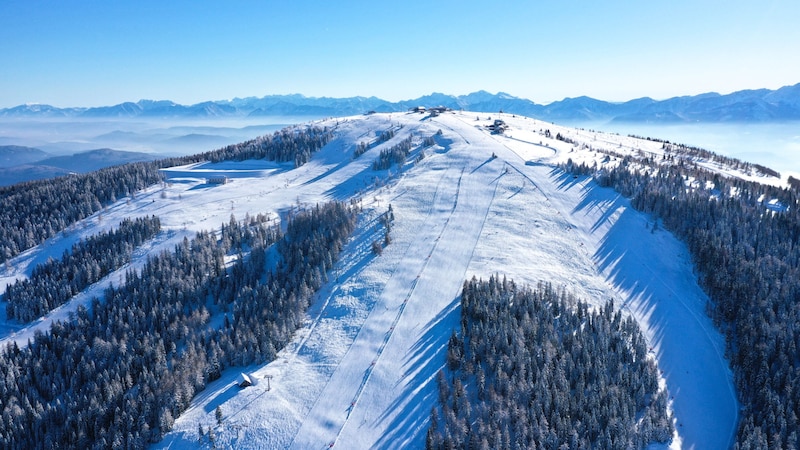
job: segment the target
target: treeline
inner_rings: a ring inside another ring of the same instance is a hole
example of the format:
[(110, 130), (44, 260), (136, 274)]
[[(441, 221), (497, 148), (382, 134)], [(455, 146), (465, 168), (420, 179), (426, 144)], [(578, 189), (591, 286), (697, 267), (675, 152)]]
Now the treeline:
[[(287, 234), (281, 235), (279, 226), (269, 226), (263, 215), (240, 223), (233, 220), (221, 230), (219, 238), (208, 232), (199, 232), (193, 240), (184, 239), (173, 251), (150, 257), (141, 272), (127, 271), (123, 286), (108, 288), (104, 301), (94, 300), (90, 308), (80, 308), (69, 321), (56, 323), (48, 333), (38, 333), (24, 349), (12, 343), (0, 353), (0, 441), (2, 448), (19, 449), (42, 448), (141, 448), (160, 439), (172, 426), (175, 418), (188, 407), (193, 396), (229, 366), (270, 361), (300, 323), (314, 292), (325, 279), (325, 270), (332, 265), (355, 224), (355, 211), (344, 204), (332, 203), (302, 212), (290, 219)], [(266, 251), (274, 244), (280, 261), (276, 267), (266, 267)], [(211, 313), (226, 314), (221, 328), (210, 328)], [(238, 255), (231, 267), (225, 267), (225, 255)], [(233, 311), (232, 321), (225, 311)]]
[(408, 136), (407, 138), (387, 149), (383, 149), (379, 154), (378, 158), (373, 161), (373, 170), (385, 170), (389, 168), (394, 164), (402, 166), (405, 162), (413, 146), (412, 141), (412, 136)]
[(120, 267), (129, 261), (134, 250), (146, 241), (153, 238), (162, 228), (158, 217), (152, 216), (143, 218), (131, 219), (127, 218), (121, 221), (117, 229), (97, 234), (74, 244), (70, 250), (66, 250), (60, 260), (50, 260), (35, 267), (29, 279), (21, 280), (7, 286), (5, 295), (7, 316), (25, 322), (38, 318), (59, 306), (86, 288)]
[(722, 165), (747, 173), (754, 170), (761, 174), (780, 178), (780, 173), (772, 169), (762, 165), (748, 162), (735, 158), (729, 157), (715, 153), (699, 147), (683, 144), (670, 142), (669, 140), (640, 136), (633, 134), (628, 134), (628, 136), (633, 138), (662, 143), (662, 149), (674, 155), (678, 155), (682, 158), (689, 160), (695, 159), (699, 159), (716, 162)]
[(226, 146), (220, 149), (183, 157), (165, 159), (158, 161), (159, 167), (169, 167), (205, 161), (213, 162), (230, 161), (242, 161), (252, 159), (263, 159), (280, 162), (293, 162), (297, 168), (310, 160), (311, 155), (327, 144), (333, 137), (333, 131), (326, 127), (308, 126), (306, 127), (288, 127), (275, 132), (271, 135), (265, 135), (243, 142)]
[(45, 180), (31, 181), (0, 188), (0, 264), (5, 261), (53, 236), (74, 223), (98, 211), (103, 207), (160, 181), (161, 176), (156, 165), (149, 162), (140, 162), (107, 168), (86, 174), (77, 174)]
[(212, 151), (190, 156), (163, 159), (159, 161), (132, 163), (112, 167), (85, 174), (77, 174), (45, 180), (32, 181), (0, 188), (0, 264), (55, 235), (77, 221), (85, 218), (124, 197), (134, 195), (138, 191), (163, 180), (159, 168), (205, 161), (217, 162), (229, 160), (264, 159), (283, 162), (292, 161), (297, 167), (308, 161), (312, 154), (324, 146), (334, 136), (328, 128), (310, 126), (303, 128), (287, 128), (274, 133)]
[(358, 143), (354, 151), (353, 159), (357, 158), (374, 146), (387, 141), (395, 136), (396, 133), (394, 127), (388, 129), (381, 132), (372, 144), (362, 141)]
[(228, 365), (245, 365), (273, 360), (276, 352), (287, 344), (292, 334), (302, 323), (305, 312), (313, 299), (313, 295), (327, 279), (327, 272), (333, 267), (344, 244), (355, 228), (356, 218), (354, 207), (337, 202), (316, 207), (297, 216), (289, 223), (286, 234), (276, 245), (281, 258), (278, 268), (269, 274), (266, 284), (243, 286), (239, 291), (233, 307), (233, 320), (231, 326), (225, 329), (229, 347), (222, 347), (226, 354), (236, 356), (227, 360)]
[(550, 284), (541, 284), (535, 289), (519, 286), (505, 278), (493, 276), (487, 281), (473, 279), (465, 282), (461, 296), (461, 331), (450, 336), (447, 353), (447, 370), (439, 373), (439, 404), (433, 411), (426, 441), (427, 449), (506, 449), (517, 448), (568, 449), (592, 448), (615, 449), (645, 448), (649, 443), (670, 441), (674, 430), (667, 408), (666, 391), (659, 390), (657, 368), (647, 353), (646, 342), (634, 319), (625, 317), (610, 303), (596, 311), (562, 291), (558, 293)]
[[(606, 169), (597, 178), (603, 185), (610, 186), (629, 198), (636, 209), (654, 215), (665, 227), (686, 242), (696, 266), (701, 285), (711, 298), (707, 311), (726, 337), (726, 354), (733, 368), (736, 390), (742, 406), (738, 428), (736, 449), (798, 448), (800, 405), (800, 326), (800, 306), (800, 210), (796, 191), (721, 176), (681, 161), (673, 165), (653, 165), (643, 168), (626, 158), (617, 168)], [(789, 208), (781, 212), (768, 211), (764, 202), (776, 199)], [(596, 168), (576, 165), (572, 169), (577, 173), (597, 173)], [(706, 190), (707, 183), (714, 187)]]

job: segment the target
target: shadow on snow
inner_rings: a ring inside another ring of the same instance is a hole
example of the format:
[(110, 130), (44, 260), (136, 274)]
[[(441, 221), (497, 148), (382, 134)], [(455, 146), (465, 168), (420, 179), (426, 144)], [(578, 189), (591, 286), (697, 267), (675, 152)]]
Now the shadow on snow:
[(452, 331), (458, 326), (460, 309), (460, 296), (455, 298), (427, 324), (425, 334), (412, 346), (404, 364), (404, 375), (405, 391), (396, 397), (394, 401), (375, 421), (386, 421), (391, 414), (400, 411), (388, 425), (382, 428), (388, 431), (377, 441), (377, 448), (407, 448), (413, 443), (423, 445), (430, 416), (430, 408), (435, 406), (438, 393), (436, 378), (437, 373), (444, 368), (447, 343)]
[(668, 233), (652, 226), (648, 217), (635, 211), (628, 200), (610, 188), (604, 188), (582, 176), (577, 178), (560, 170), (552, 170), (550, 179), (563, 191), (580, 187), (581, 199), (570, 214), (576, 218), (590, 216), (588, 233), (604, 232), (592, 257), (597, 269), (623, 300), (621, 307), (633, 313), (649, 340), (651, 348), (666, 382), (676, 419), (675, 427), (682, 440), (682, 448), (728, 448), (732, 443), (737, 423), (737, 404), (728, 363), (724, 356), (724, 341), (704, 311), (708, 298), (698, 285), (685, 245)]

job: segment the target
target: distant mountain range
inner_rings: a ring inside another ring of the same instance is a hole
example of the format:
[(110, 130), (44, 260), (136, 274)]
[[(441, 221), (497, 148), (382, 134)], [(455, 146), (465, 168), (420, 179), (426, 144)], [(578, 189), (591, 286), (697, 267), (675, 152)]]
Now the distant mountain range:
[(50, 178), (76, 173), (85, 173), (107, 167), (126, 163), (152, 160), (159, 156), (154, 154), (106, 149), (99, 149), (82, 152), (67, 156), (54, 156), (35, 148), (20, 146), (0, 146), (0, 186), (6, 186), (25, 181)]
[(622, 102), (609, 102), (586, 97), (568, 98), (545, 105), (501, 92), (494, 94), (482, 91), (460, 96), (435, 93), (411, 100), (392, 102), (375, 97), (354, 97), (346, 98), (308, 97), (298, 94), (240, 98), (221, 101), (208, 101), (192, 105), (183, 105), (170, 101), (143, 100), (110, 106), (86, 108), (79, 107), (61, 108), (40, 104), (32, 104), (0, 109), (0, 117), (48, 117), (125, 118), (148, 117), (193, 118), (280, 116), (339, 116), (359, 114), (370, 111), (381, 112), (400, 112), (416, 106), (445, 106), (450, 108), (484, 112), (502, 111), (550, 121), (601, 121), (667, 123), (716, 122), (760, 122), (800, 120), (800, 83), (775, 90), (764, 89), (739, 91), (724, 95), (714, 93), (677, 97), (658, 101), (648, 97)]

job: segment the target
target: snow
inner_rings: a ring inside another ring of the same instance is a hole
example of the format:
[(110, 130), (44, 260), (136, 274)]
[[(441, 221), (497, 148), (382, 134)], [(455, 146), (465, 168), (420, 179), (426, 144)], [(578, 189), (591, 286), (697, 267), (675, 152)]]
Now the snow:
[(281, 171), (289, 170), (294, 166), (290, 163), (277, 163), (269, 161), (257, 160), (259, 161), (248, 160), (250, 161), (226, 161), (218, 163), (213, 163), (205, 162), (167, 168), (162, 170), (167, 180), (180, 180), (188, 178), (195, 178), (203, 176), (207, 177), (220, 177), (224, 176), (231, 179), (238, 178), (249, 178), (266, 177)]
[[(600, 306), (610, 299), (640, 322), (662, 374), (676, 419), (676, 434), (669, 448), (729, 448), (734, 436), (738, 408), (722, 339), (704, 312), (707, 298), (698, 286), (686, 247), (610, 189), (598, 187), (590, 178), (567, 175), (553, 165), (571, 158), (575, 162), (602, 161), (601, 147), (623, 154), (658, 154), (661, 144), (623, 136), (572, 129), (519, 116), (466, 112), (429, 117), (418, 114), (377, 114), (322, 121), (338, 136), (301, 168), (258, 161), (185, 166), (168, 170), (170, 182), (121, 201), (0, 268), (0, 282), (28, 275), (34, 263), (59, 254), (74, 240), (131, 216), (157, 214), (165, 231), (136, 256), (131, 266), (141, 266), (145, 252), (166, 249), (200, 229), (214, 229), (234, 215), (267, 213), (277, 221), (290, 209), (329, 200), (359, 198), (363, 209), (359, 226), (292, 342), (270, 364), (230, 369), (198, 395), (157, 448), (179, 449), (200, 447), (198, 427), (213, 429), (217, 443), (228, 448), (421, 448), (437, 393), (435, 375), (443, 367), (447, 337), (459, 324), (458, 296), (464, 279), (501, 273), (521, 283), (550, 282)], [(415, 163), (416, 149), (404, 167), (377, 172), (370, 167), (381, 148), (388, 148), (411, 134), (416, 146), (439, 130), (443, 133), (421, 161)], [(14, 340), (22, 346), (36, 329), (46, 329), (50, 322), (40, 321), (26, 326), (2, 320), (2, 343)], [(90, 295), (100, 295), (105, 286), (120, 279), (123, 267), (48, 316), (63, 319)], [(377, 219), (390, 205), (395, 213), (391, 242), (379, 257), (371, 252), (371, 242), (384, 237)], [(397, 136), (352, 160), (353, 148), (393, 127)], [(492, 135), (485, 127), (500, 117), (509, 126), (504, 135)], [(206, 185), (205, 178), (226, 174), (232, 181), (224, 185)], [(241, 390), (235, 381), (242, 372), (250, 375), (253, 385)], [(574, 140), (575, 144), (553, 139), (557, 133)], [(224, 412), (221, 426), (216, 423), (215, 408)], [(552, 139), (539, 133), (549, 128)]]

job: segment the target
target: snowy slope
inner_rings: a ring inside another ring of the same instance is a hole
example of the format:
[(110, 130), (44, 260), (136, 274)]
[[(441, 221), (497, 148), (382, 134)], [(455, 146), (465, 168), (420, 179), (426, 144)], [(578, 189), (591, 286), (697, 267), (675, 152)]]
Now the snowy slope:
[[(433, 118), (417, 114), (381, 114), (327, 120), (323, 124), (334, 128), (338, 137), (301, 168), (256, 161), (188, 166), (167, 171), (170, 181), (119, 203), (21, 256), (0, 271), (0, 287), (15, 277), (23, 277), (49, 254), (58, 254), (78, 237), (119, 222), (125, 216), (157, 214), (165, 230), (146, 250), (166, 249), (196, 230), (216, 228), (235, 214), (238, 218), (267, 212), (278, 221), (290, 208), (335, 199), (359, 198), (364, 210), (357, 230), (292, 343), (271, 364), (230, 370), (200, 393), (157, 448), (197, 448), (209, 444), (198, 435), (198, 427), (212, 428), (218, 445), (236, 448), (422, 448), (429, 414), (436, 401), (435, 373), (443, 366), (446, 340), (459, 321), (458, 294), (465, 278), (503, 273), (519, 282), (549, 281), (599, 305), (611, 298), (641, 323), (673, 400), (677, 433), (671, 448), (725, 448), (732, 442), (738, 409), (720, 336), (704, 313), (706, 298), (697, 285), (685, 247), (668, 233), (653, 227), (652, 219), (635, 212), (626, 200), (588, 179), (565, 175), (553, 165), (568, 158), (578, 161), (601, 158), (591, 150), (543, 136), (539, 130), (548, 129), (596, 147), (604, 144), (618, 152), (658, 151), (658, 143), (571, 129), (522, 117), (502, 116), (510, 127), (505, 135), (491, 135), (485, 127), (495, 118), (483, 113), (449, 113)], [(390, 147), (412, 134), (416, 148), (403, 169), (375, 172), (370, 165), (381, 149)], [(376, 219), (391, 205), (395, 216), (391, 243), (379, 257), (370, 252), (370, 244), (384, 235)], [(2, 320), (4, 343), (12, 339), (23, 345), (36, 329), (49, 326), (45, 320), (24, 327)], [(370, 142), (390, 128), (397, 136), (352, 160), (354, 147), (360, 142)], [(49, 315), (63, 319), (84, 300), (82, 295)], [(423, 139), (439, 131), (435, 146), (424, 149), (425, 158), (414, 163)], [(234, 382), (241, 371), (250, 373), (255, 385), (241, 390)], [(91, 288), (96, 296), (106, 284), (119, 281), (123, 268)], [(233, 180), (227, 185), (207, 185), (205, 178), (223, 173)], [(216, 425), (215, 408), (223, 410), (222, 425)], [(142, 264), (144, 250), (132, 264)]]

